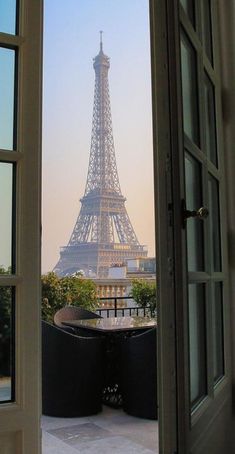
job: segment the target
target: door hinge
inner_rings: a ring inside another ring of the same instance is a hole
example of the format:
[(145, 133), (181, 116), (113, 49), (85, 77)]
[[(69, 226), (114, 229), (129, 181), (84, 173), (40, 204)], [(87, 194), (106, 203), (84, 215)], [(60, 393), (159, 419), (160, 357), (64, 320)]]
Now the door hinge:
[(174, 271), (174, 263), (172, 257), (168, 257), (167, 261), (168, 263), (168, 273), (171, 277)]

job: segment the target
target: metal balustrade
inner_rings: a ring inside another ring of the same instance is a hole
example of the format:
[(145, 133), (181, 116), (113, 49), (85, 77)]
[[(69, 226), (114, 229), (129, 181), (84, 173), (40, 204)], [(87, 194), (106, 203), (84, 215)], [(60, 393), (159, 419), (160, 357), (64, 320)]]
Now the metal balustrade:
[(116, 296), (112, 297), (103, 297), (99, 298), (100, 303), (109, 301), (112, 302), (111, 307), (98, 307), (95, 312), (103, 317), (108, 317), (113, 316), (117, 317), (134, 316), (134, 315), (139, 316), (155, 316), (155, 312), (151, 310), (150, 306), (146, 306), (145, 308), (137, 307), (139, 306), (120, 307), (120, 300), (132, 300), (134, 299), (130, 296)]

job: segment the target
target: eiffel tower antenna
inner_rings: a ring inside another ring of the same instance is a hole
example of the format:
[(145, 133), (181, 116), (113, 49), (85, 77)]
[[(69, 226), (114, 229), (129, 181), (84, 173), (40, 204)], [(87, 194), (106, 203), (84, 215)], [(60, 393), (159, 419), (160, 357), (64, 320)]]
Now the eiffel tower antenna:
[(100, 34), (100, 51), (104, 50), (103, 49), (103, 45), (102, 38), (103, 31), (101, 29)]
[(126, 210), (125, 203), (126, 199), (122, 196), (117, 170), (113, 134), (109, 91), (108, 72), (110, 65), (110, 60), (103, 52), (102, 31), (100, 31), (100, 51), (93, 61), (93, 67), (95, 71), (95, 86), (90, 153), (88, 172), (84, 195), (81, 199), (81, 208), (71, 236), (67, 246), (60, 248), (60, 258), (54, 270), (60, 276), (72, 274), (82, 269), (88, 276), (91, 272), (98, 277), (106, 277), (110, 266), (114, 264), (121, 264), (128, 259), (147, 256), (147, 249), (139, 243)]

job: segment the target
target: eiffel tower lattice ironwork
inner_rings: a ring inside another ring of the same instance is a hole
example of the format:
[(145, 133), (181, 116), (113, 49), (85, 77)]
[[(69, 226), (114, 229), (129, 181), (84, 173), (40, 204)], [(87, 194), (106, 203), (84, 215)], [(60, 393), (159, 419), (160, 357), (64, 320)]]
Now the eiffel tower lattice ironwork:
[(99, 54), (94, 59), (93, 65), (95, 72), (95, 88), (93, 114), (91, 145), (89, 164), (85, 193), (81, 200), (81, 209), (68, 244), (60, 249), (60, 258), (54, 270), (59, 276), (68, 275), (82, 269), (87, 276), (93, 273), (98, 277), (106, 277), (110, 266), (114, 264), (120, 265), (128, 259), (147, 256), (146, 246), (140, 245), (131, 223), (125, 207), (125, 199), (121, 192), (116, 163), (112, 126), (108, 77), (108, 72), (110, 65), (109, 59), (103, 52), (102, 35), (101, 31), (100, 48)]

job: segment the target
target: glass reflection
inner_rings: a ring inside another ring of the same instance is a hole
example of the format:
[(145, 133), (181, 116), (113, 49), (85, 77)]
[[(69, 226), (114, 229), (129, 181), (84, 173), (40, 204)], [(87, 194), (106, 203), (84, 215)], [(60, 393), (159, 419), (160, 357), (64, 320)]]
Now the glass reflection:
[(13, 321), (13, 291), (12, 287), (6, 286), (7, 287), (1, 286), (0, 289), (0, 402), (10, 401), (14, 400), (14, 355), (13, 340), (14, 336)]
[[(187, 221), (187, 245), (188, 267), (188, 271), (202, 271), (204, 268), (203, 239), (203, 223), (199, 220), (195, 218), (189, 218)], [(201, 207), (202, 204), (200, 188), (201, 188), (201, 168), (199, 163), (190, 155), (186, 152), (185, 159), (185, 181), (186, 189), (185, 187), (186, 197), (186, 205), (188, 210), (196, 210)]]
[(204, 85), (205, 107), (205, 121), (206, 143), (206, 149), (207, 155), (213, 164), (217, 165), (217, 153), (216, 130), (216, 125), (215, 106), (214, 87), (209, 77), (205, 73), (204, 80)]
[(14, 147), (14, 109), (15, 73), (15, 51), (10, 49), (0, 47), (0, 113), (0, 149), (12, 150)]
[(205, 293), (204, 284), (190, 284), (189, 287), (188, 303), (189, 307), (189, 336), (190, 358), (190, 381), (191, 399), (192, 407), (206, 395), (206, 338), (205, 332), (206, 328)]
[(202, 3), (202, 28), (203, 42), (206, 53), (208, 57), (212, 64), (213, 57), (212, 44), (212, 37), (211, 16), (211, 4), (210, 0), (203, 0)]
[(211, 175), (209, 175), (209, 179), (208, 181), (209, 185), (208, 189), (209, 193), (209, 201), (210, 223), (210, 228), (211, 250), (211, 263), (212, 271), (217, 272), (221, 271), (221, 245), (220, 224), (219, 201), (219, 185), (217, 180)]
[(223, 329), (223, 305), (222, 282), (213, 282), (212, 285), (212, 324), (213, 346), (213, 357), (214, 379), (215, 384), (224, 374), (224, 352)]
[(9, 271), (12, 267), (12, 217), (13, 207), (12, 203), (13, 193), (13, 164), (0, 162), (0, 214), (1, 212), (0, 221), (0, 272), (1, 274)]
[(180, 0), (180, 2), (184, 9), (188, 17), (194, 26), (195, 22), (194, 4), (194, 0)]
[(182, 80), (183, 108), (183, 117), (184, 131), (192, 141), (199, 145), (199, 129), (198, 110), (197, 79), (197, 73), (196, 54), (194, 49), (185, 35), (182, 32), (181, 41), (181, 58)]
[(0, 0), (0, 32), (11, 34), (15, 34), (16, 32), (16, 18), (17, 4), (16, 0)]

